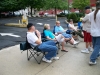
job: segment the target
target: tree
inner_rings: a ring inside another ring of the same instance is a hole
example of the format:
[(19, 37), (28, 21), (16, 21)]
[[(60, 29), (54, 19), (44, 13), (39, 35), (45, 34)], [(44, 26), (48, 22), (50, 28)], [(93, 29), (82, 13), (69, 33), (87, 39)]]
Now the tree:
[(77, 8), (81, 10), (83, 13), (83, 11), (85, 7), (90, 5), (90, 0), (73, 0), (72, 6), (74, 7), (72, 8)]
[(12, 11), (16, 11), (22, 9), (26, 8), (25, 7), (21, 1), (19, 0), (1, 0), (0, 3), (0, 10), (1, 12)]
[(67, 0), (45, 0), (44, 3), (45, 7), (44, 5), (44, 9), (55, 9), (55, 15), (56, 13), (56, 9), (63, 9), (63, 10), (67, 9), (68, 5)]

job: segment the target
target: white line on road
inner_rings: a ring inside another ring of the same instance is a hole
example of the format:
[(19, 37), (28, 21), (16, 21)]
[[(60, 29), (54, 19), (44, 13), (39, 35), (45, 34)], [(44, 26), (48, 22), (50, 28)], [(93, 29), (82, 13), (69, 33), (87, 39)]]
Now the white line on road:
[(15, 35), (12, 33), (0, 33), (2, 37), (3, 36), (8, 36), (6, 35), (10, 36), (15, 37), (21, 37), (19, 35)]
[(36, 23), (39, 25), (43, 25), (43, 23)]

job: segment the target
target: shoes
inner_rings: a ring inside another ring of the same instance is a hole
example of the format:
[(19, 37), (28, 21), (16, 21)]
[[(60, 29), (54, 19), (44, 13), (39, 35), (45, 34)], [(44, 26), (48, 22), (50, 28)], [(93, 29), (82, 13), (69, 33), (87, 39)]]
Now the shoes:
[(74, 45), (78, 45), (80, 43), (76, 41), (75, 40)]
[(94, 48), (90, 47), (87, 49), (91, 52), (94, 50), (92, 49)]
[(74, 45), (74, 48), (76, 48), (79, 43), (80, 42), (75, 41), (73, 45)]
[(89, 54), (89, 50), (87, 49), (81, 50), (82, 53), (86, 53)]
[(54, 57), (51, 59), (55, 60), (59, 60), (59, 57)]
[(95, 60), (95, 62), (91, 62), (90, 60), (89, 64), (92, 65), (96, 65), (97, 64)]
[(50, 63), (53, 61), (47, 59), (45, 57), (41, 60), (48, 63)]

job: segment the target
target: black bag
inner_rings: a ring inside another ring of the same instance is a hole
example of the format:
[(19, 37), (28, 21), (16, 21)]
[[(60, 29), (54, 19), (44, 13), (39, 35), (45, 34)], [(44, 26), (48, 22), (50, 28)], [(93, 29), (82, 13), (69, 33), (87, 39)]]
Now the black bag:
[(20, 45), (20, 50), (23, 50), (24, 51), (31, 48), (31, 47), (27, 40), (27, 36), (26, 38), (26, 41), (25, 42), (21, 42)]

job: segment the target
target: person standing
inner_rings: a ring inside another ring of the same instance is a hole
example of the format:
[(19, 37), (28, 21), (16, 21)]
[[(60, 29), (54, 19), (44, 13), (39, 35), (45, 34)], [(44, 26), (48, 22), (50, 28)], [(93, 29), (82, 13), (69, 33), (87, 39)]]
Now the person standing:
[(89, 20), (90, 14), (89, 15), (90, 11), (90, 7), (88, 5), (86, 8), (85, 6), (85, 11), (86, 15), (85, 16), (82, 20), (83, 24), (83, 29), (84, 37), (84, 41), (86, 44), (85, 43), (86, 47), (84, 50), (81, 50), (82, 53), (89, 53), (90, 50), (92, 52), (93, 51), (92, 46), (92, 37), (90, 33), (91, 28), (91, 24)]
[(100, 0), (97, 0), (96, 5), (96, 10), (91, 13), (90, 14), (91, 30), (91, 33), (93, 42), (93, 46), (94, 50), (91, 55), (90, 57), (90, 61), (89, 64), (91, 65), (95, 65), (96, 64), (96, 60), (100, 55)]

